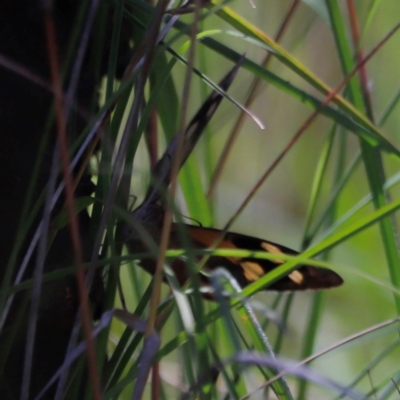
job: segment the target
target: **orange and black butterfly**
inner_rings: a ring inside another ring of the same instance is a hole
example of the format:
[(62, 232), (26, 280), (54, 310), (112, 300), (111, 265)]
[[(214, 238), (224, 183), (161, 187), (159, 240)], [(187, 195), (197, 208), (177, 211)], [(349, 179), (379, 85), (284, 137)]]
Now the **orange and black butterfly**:
[[(144, 201), (139, 207), (132, 212), (133, 225), (127, 222), (124, 229), (124, 241), (130, 253), (135, 254), (145, 253), (150, 251), (149, 241), (159, 245), (163, 228), (165, 210), (162, 205), (161, 198), (170, 181), (171, 161), (176, 154), (177, 140), (176, 137), (154, 169), (152, 175), (152, 181)], [(264, 251), (275, 254), (297, 255), (296, 251), (272, 242), (236, 233), (228, 232), (221, 236), (221, 230), (185, 224), (184, 229), (179, 229), (178, 223), (172, 223), (168, 249), (182, 249), (189, 245), (191, 249), (210, 249), (216, 242), (219, 249), (245, 249), (253, 251)], [(240, 286), (244, 287), (257, 280), (284, 262), (280, 260), (263, 260), (250, 257), (246, 258), (213, 256), (209, 256), (204, 266), (205, 273), (200, 276), (202, 286), (208, 286), (208, 273), (219, 267), (223, 267), (236, 279)], [(340, 286), (343, 282), (342, 278), (332, 270), (306, 265), (302, 265), (283, 278), (273, 283), (266, 289), (279, 291), (314, 290), (325, 289)], [(200, 109), (187, 128), (185, 135), (181, 166), (193, 149), (206, 125), (217, 108), (223, 97), (218, 92), (213, 92)], [(180, 284), (184, 285), (188, 280), (189, 273), (184, 259), (177, 258), (171, 261), (170, 266)], [(150, 273), (154, 274), (157, 262), (155, 258), (146, 258), (139, 261), (142, 267)], [(220, 86), (224, 91), (228, 89), (240, 65), (240, 63), (221, 81)], [(185, 236), (182, 241), (182, 230)], [(203, 257), (199, 256), (198, 262)]]

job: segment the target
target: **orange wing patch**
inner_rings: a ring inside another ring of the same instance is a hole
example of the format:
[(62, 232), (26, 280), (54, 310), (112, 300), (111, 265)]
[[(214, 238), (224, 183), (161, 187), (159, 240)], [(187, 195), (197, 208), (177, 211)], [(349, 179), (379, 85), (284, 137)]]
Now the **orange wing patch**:
[[(283, 254), (283, 253), (278, 246), (275, 245), (268, 242), (262, 242), (261, 247), (268, 252), (272, 254)], [(272, 262), (278, 264), (282, 264), (286, 261), (280, 260), (269, 260)]]
[[(188, 226), (190, 234), (190, 237), (202, 245), (206, 248), (211, 248), (217, 240), (219, 240), (221, 236), (221, 232), (210, 228), (197, 227), (193, 226)], [(217, 248), (222, 249), (237, 249), (237, 246), (229, 240), (224, 239), (218, 244)], [(234, 257), (225, 257), (230, 261), (234, 263), (239, 263), (242, 258)]]
[[(221, 232), (213, 229), (193, 226), (188, 226), (191, 238), (205, 246), (203, 247), (209, 248), (220, 238)], [(223, 239), (218, 246), (218, 248), (229, 248), (236, 249), (237, 247), (231, 242), (225, 239)]]
[(299, 285), (302, 285), (304, 281), (304, 277), (303, 274), (296, 270), (292, 272), (287, 276), (293, 281), (293, 282)]
[(252, 282), (257, 280), (264, 275), (265, 275), (265, 271), (259, 263), (250, 261), (245, 261), (240, 263), (241, 266), (243, 270), (244, 274), (246, 278), (249, 282)]
[[(302, 273), (296, 270), (292, 272), (287, 276), (293, 281), (293, 282), (301, 286), (304, 282), (304, 277)], [(267, 242), (263, 242), (261, 246), (263, 248), (268, 252), (272, 253), (273, 254), (283, 254), (283, 253), (278, 246), (272, 244)], [(278, 264), (282, 264), (285, 262), (282, 260), (270, 260), (273, 262)]]

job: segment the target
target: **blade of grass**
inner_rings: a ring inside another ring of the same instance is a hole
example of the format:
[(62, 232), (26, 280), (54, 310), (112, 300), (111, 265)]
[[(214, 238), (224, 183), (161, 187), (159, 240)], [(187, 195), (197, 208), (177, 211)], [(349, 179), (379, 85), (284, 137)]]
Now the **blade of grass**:
[[(387, 196), (383, 188), (385, 177), (384, 169), (380, 153), (366, 142), (361, 139), (360, 144), (362, 155), (375, 208), (378, 209), (386, 205), (388, 201)], [(326, 0), (330, 16), (335, 39), (344, 74), (348, 74), (354, 65), (353, 55), (345, 33), (345, 25), (340, 10), (339, 6), (336, 0)], [(400, 287), (400, 256), (398, 250), (399, 246), (396, 238), (397, 234), (393, 222), (390, 218), (385, 218), (380, 221), (379, 226), (392, 283), (396, 286)], [(363, 110), (365, 106), (364, 95), (363, 89), (360, 85), (358, 79), (352, 78), (349, 82), (349, 95), (352, 101), (359, 110)], [(400, 299), (395, 296), (396, 309), (400, 312)]]
[[(269, 46), (275, 51), (274, 55), (281, 61), (296, 73), (325, 95), (328, 95), (331, 91), (329, 87), (328, 87), (313, 74), (303, 65), (299, 61), (295, 59), (278, 44), (257, 28), (233, 11), (227, 7), (222, 7), (217, 13), (221, 18), (246, 35), (254, 37)], [(370, 120), (361, 112), (350, 103), (346, 101), (339, 95), (335, 95), (333, 101), (342, 109), (351, 115), (357, 118), (360, 124), (371, 129), (377, 137), (383, 138), (382, 134), (376, 126), (372, 124)], [(400, 28), (400, 23), (392, 30), (391, 35)], [(347, 74), (350, 73), (351, 69), (347, 70)]]

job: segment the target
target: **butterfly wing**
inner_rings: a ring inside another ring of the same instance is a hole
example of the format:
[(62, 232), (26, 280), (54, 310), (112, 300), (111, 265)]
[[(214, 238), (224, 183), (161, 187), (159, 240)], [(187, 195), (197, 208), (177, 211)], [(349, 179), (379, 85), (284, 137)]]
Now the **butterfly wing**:
[[(279, 280), (270, 285), (267, 289), (279, 291), (293, 291), (310, 289), (315, 290), (336, 287), (342, 284), (343, 280), (338, 274), (331, 270), (307, 265), (303, 265), (298, 268)], [(285, 262), (282, 260), (263, 260), (250, 257), (246, 258), (211, 256), (207, 262), (206, 269), (211, 270), (221, 266), (227, 269), (243, 288), (266, 274)], [(217, 248), (236, 249), (243, 249), (257, 251), (264, 251), (275, 254), (282, 254), (297, 255), (298, 252), (278, 244), (257, 238), (236, 233), (228, 232), (220, 242)], [(195, 247), (211, 248), (220, 237), (221, 232), (215, 229), (199, 227), (187, 225), (186, 227), (189, 235)]]

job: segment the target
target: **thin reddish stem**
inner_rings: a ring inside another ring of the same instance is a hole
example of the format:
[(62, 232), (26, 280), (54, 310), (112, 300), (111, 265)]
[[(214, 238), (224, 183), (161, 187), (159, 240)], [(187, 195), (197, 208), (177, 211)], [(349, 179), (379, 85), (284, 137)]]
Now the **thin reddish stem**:
[[(360, 32), (358, 20), (356, 11), (356, 7), (353, 0), (347, 0), (347, 4), (350, 21), (350, 25), (353, 43), (356, 50), (356, 57), (357, 63), (361, 63), (364, 57), (362, 49), (360, 45)], [(359, 73), (360, 80), (363, 93), (364, 101), (368, 117), (373, 121), (373, 112), (371, 96), (368, 83), (368, 76), (365, 64), (360, 66)]]
[(57, 130), (62, 167), (63, 177), (65, 185), (66, 204), (70, 225), (71, 237), (76, 268), (76, 277), (80, 300), (82, 321), (87, 349), (89, 372), (93, 389), (93, 397), (97, 400), (101, 400), (101, 394), (100, 383), (96, 363), (96, 359), (95, 350), (92, 338), (91, 314), (88, 299), (88, 290), (86, 286), (83, 264), (82, 252), (82, 248), (77, 217), (74, 204), (74, 186), (73, 179), (70, 172), (70, 167), (67, 135), (62, 100), (62, 89), (55, 30), (54, 22), (49, 8), (45, 12), (44, 19), (48, 52), (51, 75), (51, 79), (55, 94), (55, 103)]

